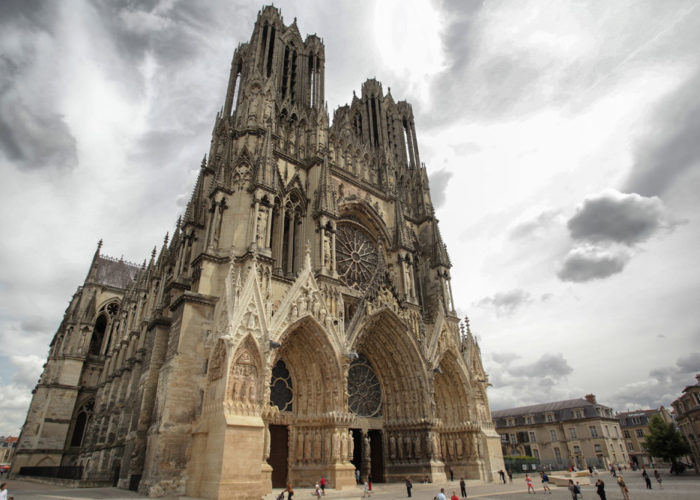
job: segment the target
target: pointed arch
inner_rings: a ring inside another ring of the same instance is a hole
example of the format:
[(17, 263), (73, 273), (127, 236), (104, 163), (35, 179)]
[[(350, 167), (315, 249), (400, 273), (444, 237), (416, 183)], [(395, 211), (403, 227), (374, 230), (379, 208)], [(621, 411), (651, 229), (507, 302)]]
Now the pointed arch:
[(345, 394), (345, 377), (339, 362), (339, 354), (335, 346), (319, 323), (310, 316), (305, 316), (287, 327), (279, 341), (281, 346), (271, 360), (273, 367), (281, 358), (289, 372), (293, 386), (292, 413), (301, 418), (317, 416), (346, 407)]
[(429, 419), (431, 411), (429, 384), (425, 376), (426, 364), (414, 339), (410, 337), (409, 328), (394, 312), (385, 309), (367, 318), (352, 341), (351, 349), (364, 355), (373, 364), (382, 389), (385, 421), (388, 423), (414, 419)]

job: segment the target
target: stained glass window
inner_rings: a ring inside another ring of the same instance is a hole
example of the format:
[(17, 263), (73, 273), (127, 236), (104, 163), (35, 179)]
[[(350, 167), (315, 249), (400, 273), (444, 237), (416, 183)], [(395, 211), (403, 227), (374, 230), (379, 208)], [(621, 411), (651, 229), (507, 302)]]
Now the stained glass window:
[(282, 411), (292, 411), (292, 400), (293, 396), (292, 389), (292, 381), (288, 370), (283, 360), (279, 360), (273, 368), (270, 385), (270, 404), (278, 407)]
[(351, 363), (348, 374), (349, 409), (353, 413), (360, 416), (371, 417), (382, 416), (382, 397), (380, 384), (369, 362), (361, 353), (358, 358)]

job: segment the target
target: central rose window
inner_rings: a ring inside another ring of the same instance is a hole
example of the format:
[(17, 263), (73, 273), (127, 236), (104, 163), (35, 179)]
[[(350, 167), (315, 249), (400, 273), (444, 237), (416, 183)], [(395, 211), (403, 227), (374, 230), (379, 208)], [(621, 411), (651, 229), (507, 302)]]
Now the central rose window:
[(337, 270), (341, 278), (347, 285), (360, 289), (364, 289), (376, 270), (378, 259), (376, 245), (368, 233), (358, 225), (351, 223), (340, 223), (338, 227), (336, 238), (336, 248)]

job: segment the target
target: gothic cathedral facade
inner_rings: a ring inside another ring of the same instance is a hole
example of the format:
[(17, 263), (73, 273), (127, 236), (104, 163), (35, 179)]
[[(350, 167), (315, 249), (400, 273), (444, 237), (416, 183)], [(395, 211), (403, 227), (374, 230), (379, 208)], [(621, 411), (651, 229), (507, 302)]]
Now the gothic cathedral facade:
[(177, 494), (208, 498), (256, 498), (285, 484), (310, 485), (324, 474), (333, 488), (355, 486), (355, 470), (378, 481), (400, 481), (407, 476), (443, 480), (450, 466), (458, 476), (489, 481), (503, 465), (500, 442), (491, 420), (479, 347), (466, 322), (456, 316), (450, 281), (451, 264), (433, 211), (425, 166), (421, 163), (411, 105), (394, 99), (375, 79), (363, 83), (360, 96), (334, 111), (332, 126), (324, 102), (324, 44), (315, 34), (302, 39), (295, 22), (286, 27), (276, 7), (261, 9), (250, 42), (239, 46), (234, 53), (224, 106), (216, 117), (209, 154), (202, 163), (191, 199), (171, 238), (141, 266), (102, 255), (100, 242), (85, 281), (74, 295), (51, 344), (49, 356), (33, 397), (15, 456), (12, 473), (41, 473), (42, 467), (59, 467), (87, 485), (109, 482), (153, 496)]

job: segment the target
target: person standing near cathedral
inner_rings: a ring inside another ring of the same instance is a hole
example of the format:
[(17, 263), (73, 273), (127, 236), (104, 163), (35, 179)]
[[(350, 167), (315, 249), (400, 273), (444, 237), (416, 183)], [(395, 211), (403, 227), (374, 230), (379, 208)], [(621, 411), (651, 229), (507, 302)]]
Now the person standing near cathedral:
[(543, 487), (544, 493), (550, 492), (548, 493), (551, 494), (551, 490), (549, 486), (549, 478), (545, 471), (543, 471), (539, 474), (541, 474), (541, 480)]
[(322, 495), (326, 496), (325, 495), (325, 493), (326, 481), (325, 476), (322, 476), (320, 480), (320, 486)]
[(604, 483), (602, 479), (598, 479), (596, 483), (595, 482), (596, 492), (601, 500), (606, 500), (606, 495)]
[(660, 489), (663, 489), (662, 483), (662, 479), (660, 474), (658, 470), (656, 468), (654, 471), (654, 476), (658, 483)]
[(647, 490), (648, 489), (652, 489), (652, 485), (651, 480), (645, 468), (643, 466), (642, 471), (642, 477), (644, 478)]
[(463, 477), (460, 480), (460, 486), (462, 498), (467, 498), (466, 483)]
[(10, 496), (11, 497), (8, 497), (7, 484), (8, 483), (4, 482), (0, 485), (0, 500), (10, 500), (14, 500), (14, 497)]
[(450, 466), (449, 469), (450, 477), (450, 481), (453, 481), (454, 479), (454, 471), (453, 466)]
[(406, 477), (405, 482), (405, 484), (407, 492), (407, 497), (411, 498), (412, 483), (410, 479), (410, 477)]
[(444, 492), (444, 488), (441, 488), (440, 491), (435, 498), (435, 500), (447, 500)]

